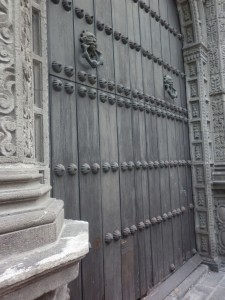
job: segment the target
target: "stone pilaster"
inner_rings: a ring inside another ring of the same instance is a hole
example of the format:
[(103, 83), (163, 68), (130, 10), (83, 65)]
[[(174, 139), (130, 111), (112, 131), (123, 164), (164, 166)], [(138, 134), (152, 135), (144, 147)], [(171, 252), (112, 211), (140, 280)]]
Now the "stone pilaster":
[[(78, 267), (80, 259), (85, 256), (88, 251), (88, 223), (64, 220), (64, 206), (63, 201), (50, 198), (49, 172), (48, 127), (48, 96), (47, 73), (47, 53), (46, 14), (45, 1), (35, 0), (20, 0), (16, 1), (0, 0), (0, 203), (1, 207), (0, 220), (0, 298), (5, 300), (20, 299), (68, 299), (66, 284), (78, 276)], [(38, 80), (39, 87), (38, 104), (36, 96), (35, 82), (37, 79), (34, 70), (35, 62), (38, 66), (41, 76)], [(40, 34), (39, 54), (34, 51), (36, 41), (35, 22), (40, 30)], [(32, 20), (32, 18), (39, 16), (38, 20)]]
[(212, 131), (213, 123), (211, 108), (211, 99), (209, 95), (210, 79), (208, 63), (208, 41), (206, 22), (204, 1), (188, 0), (178, 0), (178, 9), (180, 16), (182, 30), (184, 37), (184, 48), (183, 48), (186, 77), (187, 99), (188, 103), (189, 119), (190, 146), (192, 162), (192, 170), (193, 192), (195, 204), (195, 223), (197, 250), (202, 255), (203, 259), (215, 269), (217, 269), (219, 264), (215, 230), (216, 222), (214, 215), (214, 202), (212, 190), (212, 167), (214, 163), (214, 153), (213, 148), (214, 136)]

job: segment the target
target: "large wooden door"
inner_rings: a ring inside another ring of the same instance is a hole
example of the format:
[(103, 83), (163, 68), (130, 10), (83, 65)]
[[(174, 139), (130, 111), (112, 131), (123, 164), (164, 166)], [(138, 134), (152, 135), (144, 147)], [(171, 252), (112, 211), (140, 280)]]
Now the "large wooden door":
[(90, 241), (90, 252), (82, 263), (79, 278), (71, 284), (71, 299), (94, 300), (125, 300), (140, 299), (152, 288), (172, 274), (192, 256), (195, 243), (193, 232), (194, 224), (191, 185), (190, 162), (186, 100), (185, 95), (185, 79), (182, 56), (182, 39), (176, 7), (174, 0), (79, 0), (48, 0), (49, 85), (50, 95), (51, 159), (53, 196), (65, 200), (65, 218), (81, 219), (89, 222)]

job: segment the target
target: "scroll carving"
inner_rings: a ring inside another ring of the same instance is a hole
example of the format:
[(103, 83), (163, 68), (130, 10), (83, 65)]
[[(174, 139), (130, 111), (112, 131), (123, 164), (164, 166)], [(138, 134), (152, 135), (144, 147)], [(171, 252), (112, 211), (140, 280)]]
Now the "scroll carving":
[(85, 58), (92, 68), (96, 68), (101, 65), (103, 65), (102, 54), (97, 48), (97, 41), (95, 35), (92, 33), (87, 31), (83, 31), (80, 35), (80, 38), (81, 48), (83, 52), (82, 57)]
[(33, 126), (33, 121), (32, 110), (31, 105), (32, 105), (31, 101), (32, 97), (32, 59), (31, 36), (31, 5), (29, 0), (21, 0), (21, 53), (23, 72), (23, 124), (24, 146), (24, 153), (25, 157), (32, 158), (34, 155), (34, 147)]
[(15, 138), (16, 124), (14, 117), (15, 111), (14, 113), (15, 103), (14, 101), (15, 97), (15, 83), (14, 56), (13, 49), (12, 45), (14, 41), (13, 38), (13, 26), (10, 13), (9, 0), (0, 0), (0, 156), (8, 157), (16, 154)]

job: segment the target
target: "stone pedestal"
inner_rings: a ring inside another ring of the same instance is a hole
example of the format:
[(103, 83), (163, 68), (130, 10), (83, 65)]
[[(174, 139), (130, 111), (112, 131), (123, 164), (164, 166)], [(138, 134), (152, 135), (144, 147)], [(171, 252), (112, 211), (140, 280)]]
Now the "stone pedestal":
[(47, 63), (46, 5), (45, 1), (33, 0), (8, 1), (0, 0), (0, 206), (0, 300), (10, 300), (55, 299), (59, 300), (70, 299), (67, 284), (78, 276), (79, 270), (79, 262), (88, 253), (88, 226), (87, 222), (67, 220), (64, 219), (64, 202), (50, 197), (51, 187), (49, 183), (48, 108)]

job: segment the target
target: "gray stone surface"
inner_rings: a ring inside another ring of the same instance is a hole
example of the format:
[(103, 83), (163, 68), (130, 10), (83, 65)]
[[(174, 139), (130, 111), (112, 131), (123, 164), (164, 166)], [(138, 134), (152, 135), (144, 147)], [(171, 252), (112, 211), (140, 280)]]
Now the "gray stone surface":
[(192, 287), (189, 291), (182, 299), (185, 300), (224, 300), (225, 298), (225, 271), (221, 269), (221, 271), (217, 273), (213, 272), (209, 272), (204, 276), (201, 279), (197, 284)]

